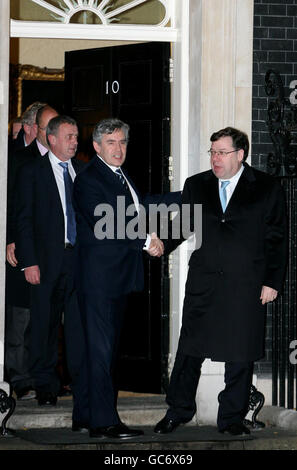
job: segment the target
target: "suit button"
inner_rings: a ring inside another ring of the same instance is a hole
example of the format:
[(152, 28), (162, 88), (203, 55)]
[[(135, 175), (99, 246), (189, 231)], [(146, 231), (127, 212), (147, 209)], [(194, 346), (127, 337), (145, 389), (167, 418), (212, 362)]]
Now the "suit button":
[(225, 222), (225, 218), (222, 218), (221, 221), (223, 224)]
[(223, 275), (224, 273), (223, 269), (222, 271), (221, 269), (219, 272), (220, 275)]

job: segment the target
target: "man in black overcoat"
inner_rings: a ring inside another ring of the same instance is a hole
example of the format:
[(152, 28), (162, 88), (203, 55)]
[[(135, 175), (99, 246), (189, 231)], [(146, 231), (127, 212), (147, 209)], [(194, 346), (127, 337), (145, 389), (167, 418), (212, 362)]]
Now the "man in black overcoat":
[[(286, 210), (282, 190), (276, 179), (251, 167), (245, 162), (249, 149), (248, 137), (241, 131), (228, 127), (211, 135), (211, 170), (189, 177), (185, 183), (183, 193), (183, 204), (190, 204), (192, 231), (194, 227), (192, 217), (194, 204), (202, 204), (202, 225), (197, 228), (202, 231), (197, 238), (203, 242), (191, 255), (185, 290), (182, 325), (178, 349), (167, 395), (168, 410), (165, 416), (155, 427), (155, 433), (170, 433), (180, 424), (190, 421), (196, 412), (195, 397), (204, 358), (225, 362), (225, 388), (218, 396), (219, 405), (217, 423), (220, 432), (228, 432), (233, 435), (249, 434), (249, 429), (242, 423), (247, 411), (254, 362), (264, 356), (264, 338), (265, 304), (273, 301), (281, 290), (286, 268)], [(184, 240), (180, 238), (164, 241), (166, 254), (175, 248)]]

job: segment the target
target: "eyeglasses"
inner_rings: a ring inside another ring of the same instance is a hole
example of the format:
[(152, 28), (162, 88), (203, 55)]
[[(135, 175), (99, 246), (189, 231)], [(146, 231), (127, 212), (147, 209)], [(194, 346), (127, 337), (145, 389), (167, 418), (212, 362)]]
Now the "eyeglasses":
[(225, 152), (227, 151), (217, 151), (210, 149), (209, 151), (208, 149), (208, 154), (212, 157), (214, 157), (216, 154), (221, 157), (226, 157), (228, 154), (233, 153), (238, 151), (240, 149), (236, 149), (231, 151)]

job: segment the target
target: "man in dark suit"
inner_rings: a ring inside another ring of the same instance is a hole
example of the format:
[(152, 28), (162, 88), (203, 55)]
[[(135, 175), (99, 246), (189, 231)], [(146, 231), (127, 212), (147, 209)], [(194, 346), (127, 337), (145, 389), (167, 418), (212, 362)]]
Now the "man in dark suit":
[[(125, 160), (128, 141), (129, 126), (118, 119), (107, 119), (96, 125), (93, 134), (93, 143), (96, 155), (76, 179), (74, 187), (74, 200), (77, 222), (78, 253), (77, 280), (79, 303), (84, 327), (86, 347), (86, 355), (80, 379), (80, 393), (74, 397), (73, 422), (73, 430), (88, 428), (91, 437), (102, 437), (127, 438), (139, 435), (142, 431), (130, 429), (121, 422), (116, 409), (116, 392), (114, 384), (114, 370), (127, 297), (132, 291), (143, 290), (143, 250), (146, 244), (149, 253), (154, 256), (160, 256), (163, 251), (163, 245), (154, 233), (148, 239), (137, 237), (129, 237), (126, 228), (133, 219), (138, 217), (140, 205), (146, 206), (150, 203), (163, 202), (169, 204), (173, 202), (180, 202), (180, 193), (172, 193), (165, 196), (152, 196), (143, 200), (131, 180), (121, 168)], [(105, 211), (110, 214), (109, 208), (115, 217), (107, 217), (105, 225)], [(123, 201), (122, 212), (119, 206), (119, 200)], [(101, 227), (105, 233), (101, 233)]]
[[(178, 349), (167, 395), (168, 410), (165, 416), (155, 427), (155, 433), (171, 433), (179, 424), (189, 422), (196, 412), (196, 394), (202, 362), (206, 358), (225, 363), (225, 388), (218, 396), (219, 405), (217, 423), (220, 432), (227, 432), (233, 435), (249, 434), (249, 429), (242, 423), (247, 411), (254, 362), (264, 356), (264, 326), (265, 304), (274, 300), (281, 289), (286, 267), (286, 212), (283, 194), (279, 184), (274, 178), (249, 166), (245, 161), (248, 155), (249, 147), (248, 137), (242, 131), (229, 127), (211, 135), (211, 170), (192, 176), (186, 180), (183, 192), (183, 204), (190, 205), (192, 219), (194, 204), (202, 204), (202, 226), (198, 239), (203, 243), (191, 255), (185, 291), (182, 326)], [(164, 241), (165, 253), (174, 250), (184, 239)]]
[(18, 150), (28, 146), (37, 136), (36, 115), (39, 109), (45, 106), (47, 104), (42, 102), (36, 101), (27, 107), (20, 118), (16, 119), (18, 120), (20, 119), (21, 128), (18, 132), (16, 138), (9, 138), (8, 145), (8, 154), (9, 158)]
[(46, 139), (46, 127), (50, 119), (57, 116), (57, 112), (49, 106), (38, 102), (33, 105), (24, 114), (24, 120), (31, 122), (31, 127), (28, 123), (24, 125), (33, 129), (31, 134), (37, 136), (30, 144), (25, 146), (23, 138), (23, 146), (9, 156), (8, 167), (7, 228), (7, 239), (6, 256), (7, 260), (6, 277), (6, 309), (5, 364), (8, 379), (14, 390), (18, 399), (27, 399), (32, 398), (36, 395), (32, 390), (31, 378), (29, 372), (28, 356), (29, 340), (30, 298), (30, 288), (24, 277), (23, 273), (17, 268), (17, 260), (15, 252), (15, 212), (16, 177), (20, 167), (27, 162), (42, 157), (48, 152), (48, 145)]
[(30, 372), (33, 378), (39, 405), (56, 405), (60, 384), (56, 369), (58, 354), (58, 333), (62, 311), (64, 315), (64, 326), (68, 367), (74, 384), (80, 365), (82, 340), (80, 318), (74, 286), (74, 265), (76, 232), (74, 215), (71, 198), (72, 183), (81, 167), (81, 163), (72, 157), (76, 154), (78, 131), (76, 123), (72, 118), (65, 116), (57, 116), (49, 121), (46, 131), (46, 135), (50, 150), (45, 156), (26, 163), (19, 169), (17, 188), (16, 217), (16, 247), (18, 266), (23, 269), (26, 280), (31, 286), (30, 337)]
[(24, 134), (22, 121), (22, 117), (20, 116), (11, 120), (9, 128), (8, 145), (8, 155), (9, 155), (13, 152), (19, 148), (24, 146), (24, 139), (23, 134)]
[(44, 156), (48, 151), (48, 145), (46, 137), (46, 128), (49, 121), (58, 115), (57, 111), (48, 105), (43, 104), (36, 112), (35, 123), (31, 126), (36, 129), (36, 136), (30, 144), (19, 149), (11, 155), (8, 168), (8, 202), (7, 239), (7, 260), (12, 266), (16, 266), (17, 262), (14, 251), (15, 249), (14, 207), (14, 199), (16, 188), (16, 181), (18, 172), (21, 166), (22, 166), (29, 161)]

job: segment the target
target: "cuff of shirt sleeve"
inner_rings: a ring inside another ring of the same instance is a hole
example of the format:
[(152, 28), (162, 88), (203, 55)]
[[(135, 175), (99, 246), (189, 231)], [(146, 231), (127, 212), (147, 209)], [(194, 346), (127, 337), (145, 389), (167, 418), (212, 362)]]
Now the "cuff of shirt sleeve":
[(143, 248), (144, 250), (148, 250), (151, 242), (151, 235), (148, 234), (146, 240), (146, 241)]

